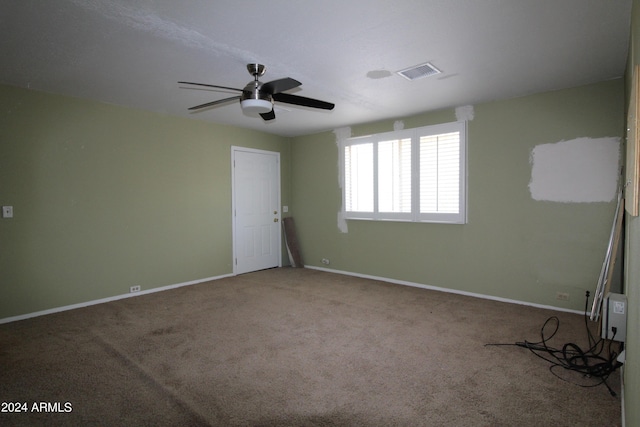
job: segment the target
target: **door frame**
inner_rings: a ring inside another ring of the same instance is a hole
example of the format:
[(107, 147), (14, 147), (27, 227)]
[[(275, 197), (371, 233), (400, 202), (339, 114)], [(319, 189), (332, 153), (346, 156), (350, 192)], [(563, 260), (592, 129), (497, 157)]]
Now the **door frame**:
[[(238, 245), (236, 244), (237, 234), (236, 203), (235, 161), (236, 153), (241, 152), (275, 156), (277, 165), (277, 211), (278, 227), (281, 228), (282, 215), (281, 208), (281, 177), (280, 154), (279, 152), (236, 146), (231, 146), (231, 171), (232, 193), (232, 259), (233, 275), (237, 275), (237, 253)], [(278, 267), (282, 267), (282, 234), (281, 230), (277, 234), (277, 253)]]

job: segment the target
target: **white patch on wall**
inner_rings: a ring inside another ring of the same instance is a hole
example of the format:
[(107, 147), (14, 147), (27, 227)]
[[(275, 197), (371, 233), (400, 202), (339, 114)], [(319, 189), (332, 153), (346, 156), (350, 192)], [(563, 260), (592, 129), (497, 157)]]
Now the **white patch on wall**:
[(473, 105), (469, 105), (465, 106), (457, 107), (455, 111), (457, 121), (472, 121), (474, 118), (474, 109)]
[(404, 130), (404, 122), (399, 120), (397, 121), (395, 121), (393, 127), (394, 127), (394, 131), (399, 131)]
[[(341, 142), (351, 137), (351, 127), (344, 127), (342, 128), (338, 128), (333, 131), (336, 136), (336, 143), (340, 151), (342, 145)], [(338, 212), (337, 217), (337, 225), (340, 232), (344, 233), (348, 233), (348, 227), (347, 222), (344, 216), (344, 206), (341, 206), (341, 208)], [(344, 174), (343, 165), (339, 164), (338, 166), (339, 174), (338, 181), (339, 179), (339, 186), (342, 192), (343, 181), (344, 183)], [(342, 156), (338, 156), (339, 159)]]
[(571, 140), (538, 145), (531, 151), (530, 162), (532, 166), (529, 188), (533, 200), (572, 203), (609, 202), (616, 198), (619, 176), (620, 146), (620, 137), (590, 138), (584, 137)]
[(334, 129), (333, 133), (336, 135), (336, 143), (340, 144), (339, 143), (351, 137), (351, 128), (349, 127), (344, 127), (340, 128)]

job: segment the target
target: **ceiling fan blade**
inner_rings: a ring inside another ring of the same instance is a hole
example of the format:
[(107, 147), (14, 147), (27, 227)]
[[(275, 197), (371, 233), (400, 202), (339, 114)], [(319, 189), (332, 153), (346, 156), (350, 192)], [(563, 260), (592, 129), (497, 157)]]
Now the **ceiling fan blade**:
[(300, 81), (290, 78), (284, 78), (265, 83), (261, 86), (261, 90), (264, 90), (265, 92), (273, 95), (274, 94), (289, 90), (297, 87), (301, 85)]
[(272, 109), (270, 112), (266, 113), (261, 113), (260, 116), (266, 121), (272, 120), (276, 118), (274, 110)]
[(332, 110), (335, 106), (335, 104), (329, 103), (324, 101), (283, 93), (277, 93), (273, 95), (273, 99), (276, 101), (297, 105), (328, 110)]
[(215, 85), (200, 83), (190, 82), (180, 81), (177, 83), (181, 84), (185, 84), (201, 86), (214, 88), (230, 90), (242, 92), (242, 89), (228, 87)]
[(241, 96), (234, 96), (236, 97), (232, 97), (219, 100), (210, 102), (192, 107), (187, 109), (190, 111), (202, 109), (208, 107), (214, 106), (220, 104), (232, 101), (233, 100), (239, 100)]

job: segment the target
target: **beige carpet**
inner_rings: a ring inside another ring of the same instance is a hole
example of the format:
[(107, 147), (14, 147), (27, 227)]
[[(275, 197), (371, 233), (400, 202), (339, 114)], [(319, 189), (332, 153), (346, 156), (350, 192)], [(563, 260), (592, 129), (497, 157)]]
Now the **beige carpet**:
[[(567, 372), (565, 381), (552, 374), (547, 363), (524, 348), (512, 346), (488, 346), (484, 344), (540, 340), (540, 329), (549, 316), (557, 315), (561, 326), (550, 344), (560, 347), (569, 341), (587, 347), (584, 320), (581, 316), (344, 276), (314, 270), (285, 268), (258, 272), (8, 324), (0, 325), (0, 401), (27, 403), (27, 413), (0, 413), (0, 425), (207, 426), (620, 426), (620, 397), (612, 397), (605, 386), (582, 387), (573, 383), (586, 380), (574, 372)], [(608, 381), (613, 390), (619, 391), (619, 376), (616, 371)], [(40, 405), (56, 412), (34, 412), (33, 404)]]

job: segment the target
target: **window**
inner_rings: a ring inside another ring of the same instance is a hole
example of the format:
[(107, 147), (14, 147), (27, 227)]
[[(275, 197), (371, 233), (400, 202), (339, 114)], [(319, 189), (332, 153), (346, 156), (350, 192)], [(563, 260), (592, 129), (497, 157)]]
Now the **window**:
[(347, 139), (342, 143), (340, 164), (343, 169), (343, 199), (346, 219), (365, 219), (457, 223), (466, 223), (466, 122), (455, 122), (445, 124)]

